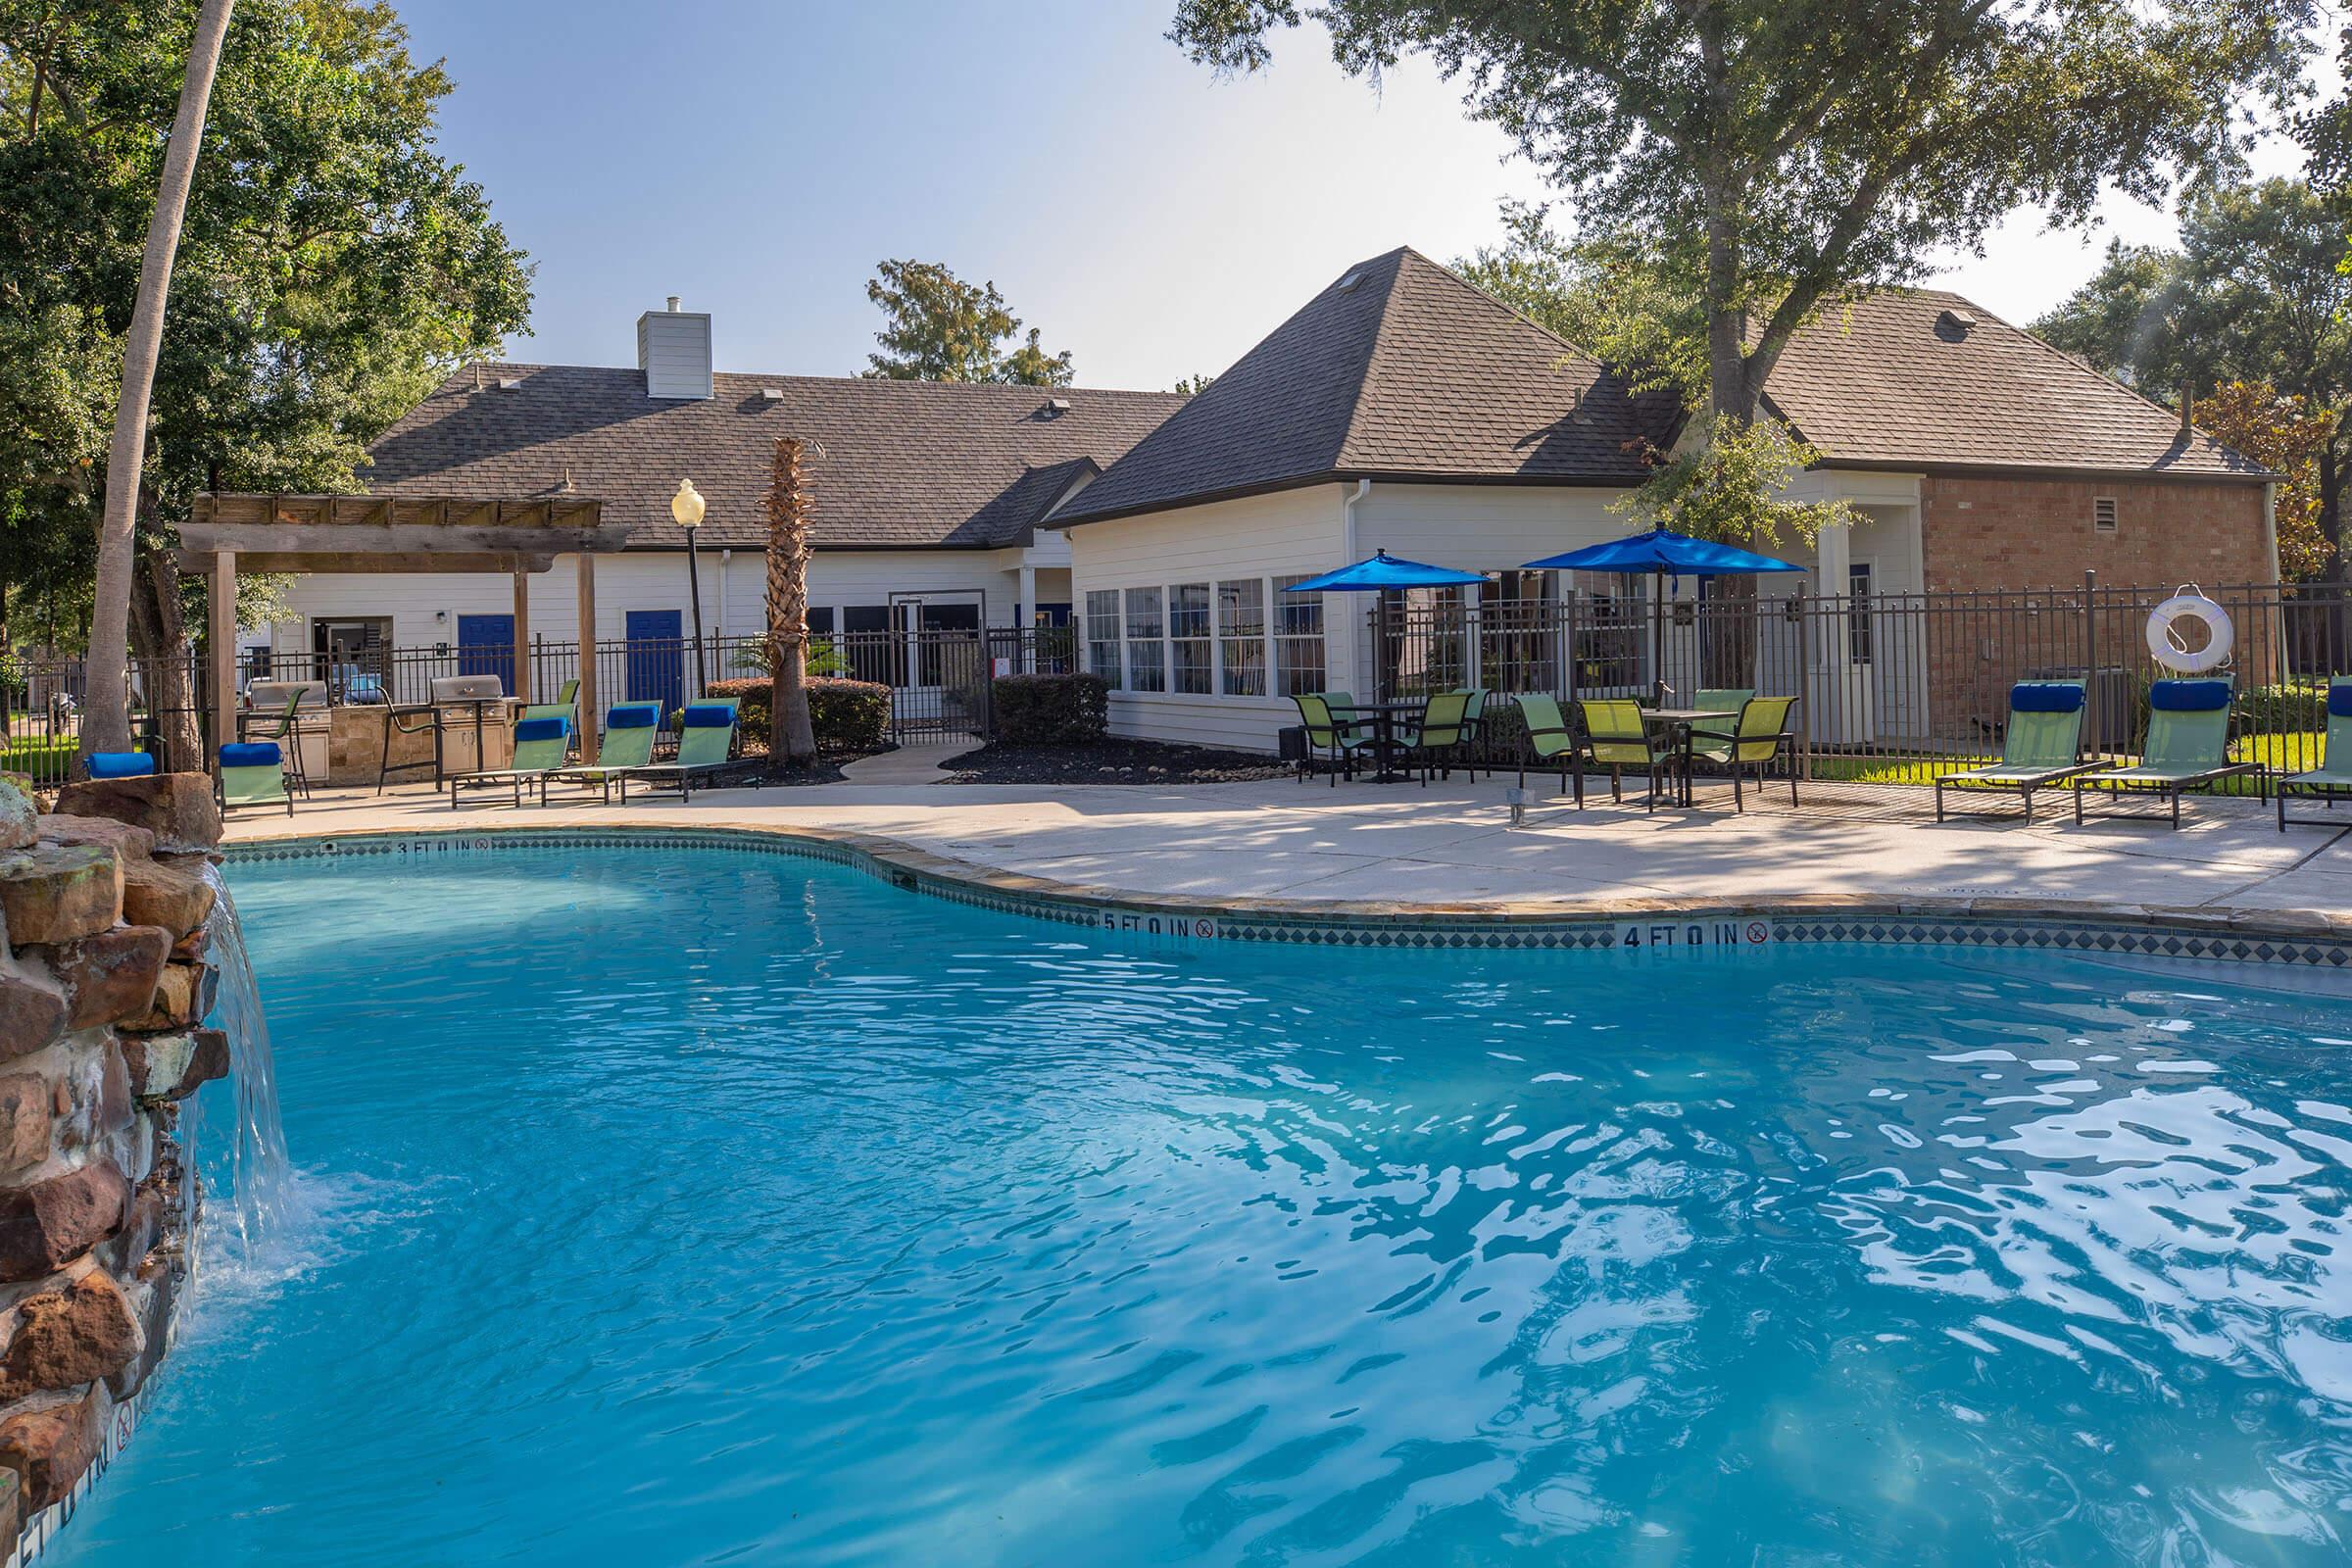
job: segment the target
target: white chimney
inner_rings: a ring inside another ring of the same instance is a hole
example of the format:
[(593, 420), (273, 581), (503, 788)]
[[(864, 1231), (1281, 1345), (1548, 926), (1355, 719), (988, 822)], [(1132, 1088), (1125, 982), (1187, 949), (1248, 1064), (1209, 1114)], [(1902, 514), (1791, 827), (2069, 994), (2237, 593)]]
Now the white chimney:
[(664, 311), (642, 313), (637, 324), (639, 366), (645, 375), (648, 398), (711, 400), (713, 394), (710, 316), (706, 313), (686, 313), (679, 310), (680, 298), (669, 296)]

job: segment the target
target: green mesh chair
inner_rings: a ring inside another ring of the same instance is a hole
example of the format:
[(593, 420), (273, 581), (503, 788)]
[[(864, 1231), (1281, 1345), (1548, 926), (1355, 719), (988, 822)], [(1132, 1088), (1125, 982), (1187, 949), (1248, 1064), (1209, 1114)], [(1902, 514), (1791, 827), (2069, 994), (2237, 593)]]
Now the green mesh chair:
[[(1698, 710), (1719, 711), (1738, 715), (1756, 695), (1754, 689), (1700, 689), (1694, 696), (1691, 707)], [(1731, 743), (1727, 740), (1713, 738), (1703, 731), (1694, 731), (1690, 739), (1690, 751), (1694, 760), (1720, 764), (1729, 759)]]
[(1522, 694), (1513, 699), (1523, 722), (1524, 736), (1518, 783), (1525, 785), (1529, 760), (1558, 767), (1562, 791), (1570, 788), (1570, 770), (1576, 757), (1577, 742), (1555, 700), (1547, 694)]
[(1374, 726), (1369, 718), (1349, 716), (1359, 711), (1353, 694), (1344, 691), (1328, 691), (1322, 694), (1334, 720), (1343, 732), (1368, 740), (1371, 738)]
[(513, 759), (509, 768), (455, 775), (450, 780), (452, 808), (456, 809), (466, 789), (512, 789), (514, 805), (519, 809), (526, 789), (536, 782), (543, 807), (547, 802), (548, 780), (564, 768), (568, 757), (570, 723), (562, 711), (519, 719), (514, 725)]
[(2081, 737), (2085, 706), (2085, 684), (2079, 680), (2024, 681), (2012, 686), (2000, 762), (1936, 776), (1934, 783), (1936, 821), (1946, 820), (1946, 790), (1962, 793), (2015, 793), (2022, 797), (2026, 822), (2033, 822), (2034, 792), (2103, 765), (2080, 760)]
[[(1740, 709), (1738, 720), (1731, 731), (1692, 730), (1692, 757), (1728, 771), (1734, 784), (1736, 809), (1744, 811), (1743, 777), (1752, 771), (1761, 786), (1765, 774), (1777, 760), (1790, 759), (1787, 770), (1793, 807), (1798, 804), (1797, 771), (1792, 759), (1795, 737), (1788, 719), (1797, 699), (1790, 697), (1750, 697)], [(1709, 748), (1703, 752), (1697, 749), (1702, 742)]]
[(547, 786), (559, 781), (573, 782), (598, 788), (607, 804), (611, 802), (613, 789), (631, 769), (649, 765), (662, 712), (659, 703), (635, 702), (616, 705), (609, 711), (596, 764), (564, 768), (551, 772), (542, 783), (542, 801), (547, 799)]
[(1435, 693), (1426, 698), (1421, 715), (1399, 738), (1399, 747), (1404, 754), (1407, 767), (1418, 766), (1425, 789), (1433, 771), (1448, 778), (1470, 732), (1466, 717), (1471, 694), (1465, 691)]
[(2158, 679), (2149, 688), (2149, 726), (2138, 765), (2079, 774), (2072, 780), (2078, 824), (2085, 818), (2085, 791), (2096, 790), (2116, 795), (2156, 794), (2169, 800), (2171, 826), (2180, 827), (2181, 796), (2190, 789), (2209, 790), (2216, 783), (2231, 777), (2253, 776), (2261, 798), (2268, 799), (2269, 766), (2260, 761), (2236, 762), (2229, 759), (2228, 746), (2233, 685), (2229, 677)]
[(1334, 789), (1343, 773), (1351, 780), (1356, 760), (1371, 753), (1373, 743), (1360, 732), (1360, 725), (1337, 715), (1352, 709), (1352, 697), (1346, 693), (1299, 693), (1293, 696), (1305, 732), (1306, 748), (1299, 760), (1299, 779), (1302, 784), (1310, 777), (1319, 755), (1328, 764)]
[(274, 741), (224, 744), (219, 751), (220, 769), (216, 792), (223, 812), (245, 807), (283, 806), (289, 817), (294, 811), (294, 799), (287, 787), (284, 750)]
[[(1484, 688), (1465, 688), (1467, 702), (1463, 718), (1464, 732), (1459, 752), (1464, 766), (1473, 778), (1477, 777), (1481, 754), (1486, 736), (1485, 721), (1489, 690)], [(1490, 774), (1494, 770), (1490, 760), (1488, 767)]]
[(708, 785), (730, 761), (737, 730), (738, 700), (710, 698), (690, 704), (681, 711), (678, 752), (674, 761), (651, 762), (625, 769), (620, 780), (620, 801), (626, 805), (628, 784), (634, 780), (651, 792), (675, 791), (685, 803), (698, 783)]
[[(1622, 803), (1623, 772), (1630, 766), (1643, 769), (1647, 787), (1646, 809), (1655, 810), (1660, 774), (1665, 766), (1639, 705), (1631, 699), (1583, 700), (1578, 704), (1584, 731), (1581, 754), (1596, 769), (1606, 769), (1610, 777), (1613, 801)], [(1585, 805), (1582, 768), (1577, 772), (1575, 799), (1580, 809)]]
[(2310, 817), (2290, 819), (2287, 813), (2288, 796), (2320, 800), (2330, 811), (2335, 798), (2352, 795), (2352, 677), (2332, 677), (2327, 696), (2327, 719), (2321, 766), (2280, 778), (2278, 789), (2278, 811), (2279, 830), (2283, 833), (2291, 820), (2304, 825), (2337, 826), (2335, 820)]

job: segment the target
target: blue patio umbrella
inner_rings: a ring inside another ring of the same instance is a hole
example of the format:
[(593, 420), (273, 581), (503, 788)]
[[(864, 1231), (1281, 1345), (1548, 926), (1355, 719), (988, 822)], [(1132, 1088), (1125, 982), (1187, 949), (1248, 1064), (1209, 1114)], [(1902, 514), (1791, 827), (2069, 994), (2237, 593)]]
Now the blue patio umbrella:
[(1373, 592), (1415, 587), (1479, 584), (1487, 580), (1479, 574), (1391, 558), (1383, 549), (1367, 560), (1286, 587), (1285, 592)]
[[(1708, 577), (1806, 570), (1803, 566), (1721, 543), (1694, 538), (1659, 527), (1649, 532), (1609, 541), (1527, 564), (1526, 569), (1582, 570), (1659, 578)], [(1655, 698), (1663, 696), (1663, 594), (1653, 594), (1653, 670), (1657, 673)]]

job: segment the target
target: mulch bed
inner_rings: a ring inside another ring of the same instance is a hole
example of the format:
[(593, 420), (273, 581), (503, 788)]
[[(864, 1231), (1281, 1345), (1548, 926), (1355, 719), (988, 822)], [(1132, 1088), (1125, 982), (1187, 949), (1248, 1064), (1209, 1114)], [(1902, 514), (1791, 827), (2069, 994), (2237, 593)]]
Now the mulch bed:
[(1294, 769), (1264, 755), (1145, 741), (1107, 739), (1083, 745), (1018, 746), (991, 744), (947, 760), (942, 765), (956, 783), (984, 784), (1154, 785), (1219, 783), (1290, 777)]
[(705, 787), (724, 788), (813, 785), (846, 782), (843, 764), (897, 748), (887, 744), (872, 751), (853, 751), (823, 754), (813, 760), (797, 764), (771, 760), (761, 751), (753, 747), (731, 761), (725, 773), (716, 783)]

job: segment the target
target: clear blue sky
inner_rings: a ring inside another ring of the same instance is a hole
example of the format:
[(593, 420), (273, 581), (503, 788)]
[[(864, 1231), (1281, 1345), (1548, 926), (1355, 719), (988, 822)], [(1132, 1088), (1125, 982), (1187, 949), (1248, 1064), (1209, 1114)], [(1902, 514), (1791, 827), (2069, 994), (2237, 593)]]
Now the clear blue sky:
[[(916, 257), (1000, 285), (1017, 315), (1074, 357), (1081, 385), (1163, 388), (1192, 371), (1218, 371), (1349, 263), (1405, 242), (1446, 261), (1495, 238), (1497, 199), (1544, 193), (1498, 133), (1464, 120), (1457, 91), (1409, 61), (1380, 91), (1338, 73), (1316, 33), (1292, 34), (1268, 75), (1221, 82), (1162, 38), (1174, 0), (864, 0), (853, 5), (709, 0), (399, 0), (419, 57), (445, 57), (459, 87), (444, 108), (443, 147), (488, 188), (496, 213), (538, 265), (533, 335), (510, 345), (515, 358), (560, 363), (633, 364), (635, 316), (671, 293), (711, 314), (720, 368), (841, 375), (861, 369), (879, 318), (862, 289), (879, 259)], [(2024, 214), (1942, 280), (2013, 319), (2037, 315), (2090, 272), (2105, 235), (2051, 234)], [(2113, 230), (2140, 240), (2170, 237), (2164, 215), (2111, 203)]]

